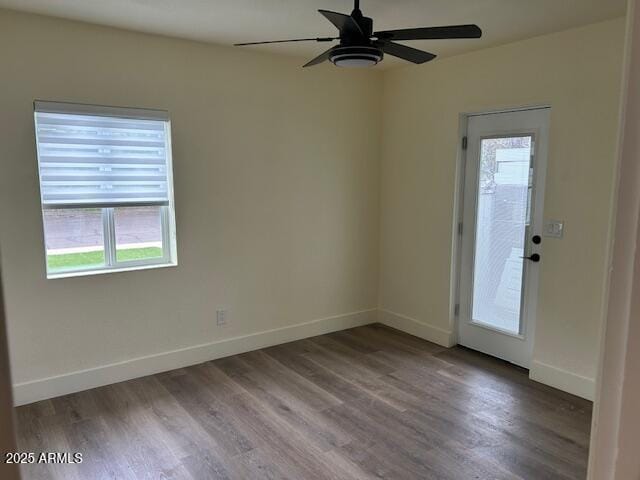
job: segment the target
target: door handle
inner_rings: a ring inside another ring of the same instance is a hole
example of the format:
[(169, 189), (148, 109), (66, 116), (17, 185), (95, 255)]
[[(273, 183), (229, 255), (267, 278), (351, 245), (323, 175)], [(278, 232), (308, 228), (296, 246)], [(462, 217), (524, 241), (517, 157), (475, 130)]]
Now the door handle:
[(519, 257), (521, 258), (529, 260), (535, 263), (537, 263), (541, 261), (541, 257), (539, 254), (535, 253), (530, 256), (524, 257)]

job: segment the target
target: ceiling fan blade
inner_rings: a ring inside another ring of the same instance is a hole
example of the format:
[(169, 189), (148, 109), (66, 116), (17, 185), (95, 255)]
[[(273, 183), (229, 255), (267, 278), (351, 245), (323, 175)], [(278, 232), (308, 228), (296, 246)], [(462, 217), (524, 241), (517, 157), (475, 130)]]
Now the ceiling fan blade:
[(382, 49), (384, 53), (403, 59), (416, 64), (423, 64), (436, 58), (436, 55), (427, 52), (403, 45), (391, 42), (380, 41), (375, 43)]
[(320, 9), (319, 12), (329, 20), (340, 32), (342, 36), (363, 36), (364, 34), (360, 26), (352, 16), (330, 11)]
[(272, 44), (277, 43), (300, 42), (312, 41), (321, 42), (329, 42), (335, 40), (339, 40), (339, 37), (326, 37), (322, 38), (313, 38), (299, 39), (285, 40), (267, 41), (255, 42), (237, 43), (233, 46), (245, 46), (251, 45)]
[(330, 55), (334, 48), (335, 47), (332, 47), (318, 56), (313, 59), (303, 66), (303, 68), (308, 67), (309, 67), (320, 64), (329, 59)]
[(446, 26), (436, 27), (414, 28), (408, 29), (383, 31), (374, 33), (374, 36), (380, 39), (397, 41), (402, 40), (420, 40), (443, 39), (453, 39), (480, 38), (482, 35), (482, 30), (476, 25), (459, 25), (455, 26)]

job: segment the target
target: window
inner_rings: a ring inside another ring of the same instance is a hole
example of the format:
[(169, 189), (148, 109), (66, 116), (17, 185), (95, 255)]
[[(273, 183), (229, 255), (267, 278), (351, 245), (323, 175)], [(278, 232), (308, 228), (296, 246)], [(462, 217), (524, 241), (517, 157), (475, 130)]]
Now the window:
[(48, 278), (161, 266), (177, 265), (172, 187), (170, 124), (167, 112), (162, 111), (104, 107), (37, 101), (35, 105), (36, 138)]

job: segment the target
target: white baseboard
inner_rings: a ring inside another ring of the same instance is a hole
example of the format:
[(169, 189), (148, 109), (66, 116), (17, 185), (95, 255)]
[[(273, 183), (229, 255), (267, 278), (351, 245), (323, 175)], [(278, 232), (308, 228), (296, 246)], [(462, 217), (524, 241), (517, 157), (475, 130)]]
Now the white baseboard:
[(574, 373), (541, 362), (533, 359), (530, 370), (530, 378), (535, 381), (542, 383), (583, 398), (593, 401), (595, 397), (595, 379), (578, 375)]
[(387, 310), (381, 309), (378, 313), (378, 321), (383, 324), (437, 344), (448, 348), (456, 345), (455, 336), (453, 332), (421, 322), (415, 319)]
[[(13, 393), (15, 405), (23, 405), (50, 398), (179, 368), (275, 345), (323, 334), (378, 322), (424, 339), (445, 347), (453, 347), (456, 343), (454, 333), (387, 310), (370, 309), (311, 321), (289, 326), (221, 340), (213, 342), (161, 353), (55, 376), (14, 384)], [(531, 379), (592, 401), (595, 396), (595, 380), (534, 360), (531, 365), (530, 374)]]
[(211, 360), (327, 333), (369, 324), (376, 322), (377, 308), (315, 320), (294, 325), (231, 338), (157, 354), (137, 358), (93, 368), (16, 384), (13, 387), (14, 405), (21, 405), (80, 391), (205, 362)]
[[(574, 373), (534, 360), (531, 365), (529, 377), (533, 380), (586, 399), (593, 401), (595, 394), (595, 379), (578, 375)], [(419, 321), (401, 314), (382, 309), (378, 313), (378, 322), (446, 347), (453, 347), (456, 343), (455, 333)]]

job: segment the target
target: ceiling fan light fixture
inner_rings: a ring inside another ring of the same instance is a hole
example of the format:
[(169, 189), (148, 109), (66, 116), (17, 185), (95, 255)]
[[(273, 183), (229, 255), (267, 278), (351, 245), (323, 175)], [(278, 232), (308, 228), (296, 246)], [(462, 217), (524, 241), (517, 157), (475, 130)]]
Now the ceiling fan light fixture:
[(359, 8), (360, 4), (359, 0), (354, 0), (354, 9), (350, 15), (321, 9), (318, 11), (337, 28), (340, 36), (332, 37), (300, 38), (296, 39), (241, 43), (234, 45), (241, 46), (295, 42), (331, 42), (339, 39), (340, 44), (326, 50), (305, 64), (303, 68), (318, 65), (328, 60), (335, 65), (340, 67), (355, 68), (373, 67), (383, 60), (385, 54), (402, 59), (415, 64), (423, 64), (435, 59), (436, 55), (396, 42), (414, 40), (463, 39), (478, 38), (482, 37), (482, 30), (474, 24), (413, 28), (375, 32), (373, 28), (373, 19), (365, 16)]
[(339, 46), (331, 52), (329, 59), (336, 66), (348, 68), (363, 68), (375, 66), (377, 64), (383, 59), (384, 54), (380, 49), (373, 47)]

